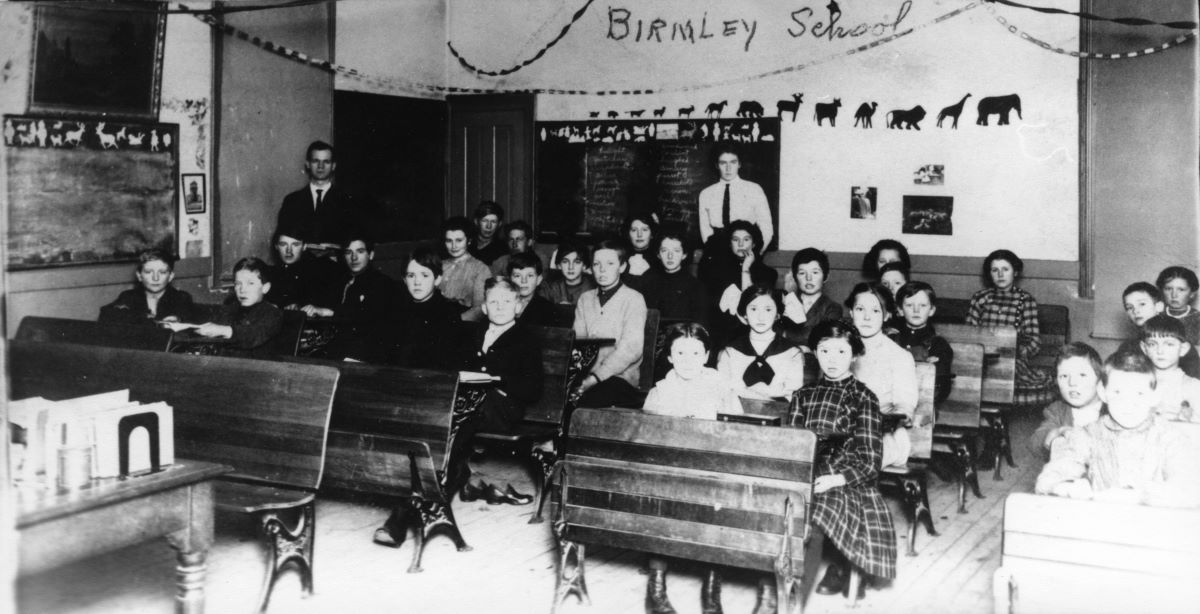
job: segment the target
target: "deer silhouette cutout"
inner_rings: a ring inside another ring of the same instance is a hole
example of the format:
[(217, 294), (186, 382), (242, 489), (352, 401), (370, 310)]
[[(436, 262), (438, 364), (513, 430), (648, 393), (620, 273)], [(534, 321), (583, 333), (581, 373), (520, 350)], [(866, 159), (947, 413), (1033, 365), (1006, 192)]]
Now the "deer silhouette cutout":
[(653, 117), (663, 117), (667, 108), (664, 106), (653, 110), (652, 113)]
[(872, 118), (878, 106), (877, 102), (868, 103), (864, 102), (857, 108), (855, 115), (855, 121), (854, 126), (860, 126), (865, 129), (873, 128)]
[(696, 106), (692, 105), (691, 106), (679, 108), (678, 111), (678, 116), (682, 118), (683, 117), (690, 117), (693, 112)]
[(728, 105), (728, 100), (717, 103), (710, 103), (706, 108), (706, 113), (709, 118), (714, 116), (718, 118), (720, 117), (724, 109)]
[(781, 120), (785, 112), (792, 112), (792, 122), (795, 122), (799, 107), (802, 102), (803, 93), (796, 93), (791, 95), (793, 100), (779, 100), (777, 103), (777, 112), (778, 116)]
[(822, 120), (829, 119), (831, 127), (835, 127), (836, 117), (838, 113), (838, 109), (841, 105), (840, 98), (836, 98), (830, 103), (817, 103), (814, 108), (814, 118), (816, 119), (818, 126), (822, 126)]
[(101, 145), (103, 149), (117, 149), (117, 139), (115, 135), (104, 132), (106, 122), (99, 122), (95, 129), (95, 132), (100, 141)]
[(957, 129), (958, 120), (966, 101), (972, 94), (968, 93), (957, 103), (944, 108), (939, 113), (936, 124), (937, 127), (942, 127), (943, 121), (948, 117), (952, 119), (951, 129)]
[(67, 144), (80, 145), (85, 128), (85, 124), (77, 123), (77, 129), (65, 132), (65, 143)]

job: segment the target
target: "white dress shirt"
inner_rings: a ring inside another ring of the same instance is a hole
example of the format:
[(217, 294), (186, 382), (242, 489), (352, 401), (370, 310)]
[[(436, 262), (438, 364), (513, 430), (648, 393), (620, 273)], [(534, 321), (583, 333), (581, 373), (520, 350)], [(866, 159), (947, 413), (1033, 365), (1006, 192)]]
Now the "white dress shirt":
[(716, 228), (723, 228), (723, 205), (725, 186), (730, 185), (730, 221), (745, 220), (757, 226), (763, 235), (764, 247), (770, 244), (774, 236), (774, 228), (766, 196), (759, 184), (739, 178), (729, 182), (719, 181), (701, 191), (698, 199), (699, 205), (699, 226), (702, 240), (707, 241)]

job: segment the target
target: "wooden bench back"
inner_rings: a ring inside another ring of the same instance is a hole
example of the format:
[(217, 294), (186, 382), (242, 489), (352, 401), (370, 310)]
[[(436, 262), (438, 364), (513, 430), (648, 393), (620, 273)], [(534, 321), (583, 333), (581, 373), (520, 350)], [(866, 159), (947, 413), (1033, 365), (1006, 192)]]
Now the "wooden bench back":
[(224, 357), (185, 355), (69, 344), (14, 341), (10, 345), (10, 367), (13, 398), (40, 396), (54, 400), (128, 388), (132, 400), (143, 402), (165, 401), (174, 408), (176, 456), (231, 465), (235, 470), (225, 476), (243, 481), (282, 485), (299, 489), (316, 489), (321, 482), (327, 432), (339, 372), (332, 367)]
[(543, 380), (542, 395), (536, 404), (525, 409), (525, 421), (557, 425), (561, 423), (568, 393), (568, 370), (572, 357), (572, 350), (575, 338), (573, 329), (552, 327), (531, 327), (538, 338), (542, 352)]
[(135, 349), (164, 352), (169, 348), (173, 333), (168, 329), (147, 325), (104, 323), (92, 321), (34, 316), (25, 316), (19, 325), (15, 338), (22, 341), (43, 342), (60, 342), (118, 348)]
[(993, 405), (1011, 405), (1013, 401), (1016, 365), (1017, 332), (1015, 327), (979, 327), (963, 324), (942, 324), (937, 326), (937, 332), (950, 343), (981, 344), (984, 349), (983, 384), (981, 397), (984, 404)]
[(999, 606), (1008, 600), (1012, 612), (1100, 611), (1107, 612), (1181, 612), (1194, 607), (1200, 598), (1200, 585), (1195, 580), (1195, 571), (1200, 568), (1200, 510), (1163, 508), (1076, 500), (1014, 492), (1005, 502), (1002, 566), (997, 575), (997, 612), (1003, 611)]
[(660, 313), (658, 309), (648, 309), (644, 329), (643, 352), (639, 375), (639, 389), (643, 392), (648, 392), (654, 385), (656, 347), (658, 336)]
[(811, 498), (816, 437), (810, 431), (671, 417), (617, 409), (577, 409), (573, 416), (562, 476), (562, 515), (568, 540), (607, 545), (706, 562), (769, 571), (782, 546), (785, 529), (785, 502), (790, 499), (793, 509), (790, 549), (795, 569), (801, 569), (805, 550), (807, 507)]
[(961, 343), (951, 342), (950, 346), (954, 354), (952, 366), (953, 379), (948, 397), (936, 406), (936, 425), (955, 428), (976, 429), (980, 425), (984, 358), (984, 347), (976, 343)]
[(910, 456), (919, 459), (930, 459), (932, 454), (932, 446), (935, 417), (934, 400), (935, 396), (936, 370), (935, 364), (923, 361), (916, 363), (916, 374), (918, 386), (918, 401), (909, 431), (909, 435), (912, 446)]

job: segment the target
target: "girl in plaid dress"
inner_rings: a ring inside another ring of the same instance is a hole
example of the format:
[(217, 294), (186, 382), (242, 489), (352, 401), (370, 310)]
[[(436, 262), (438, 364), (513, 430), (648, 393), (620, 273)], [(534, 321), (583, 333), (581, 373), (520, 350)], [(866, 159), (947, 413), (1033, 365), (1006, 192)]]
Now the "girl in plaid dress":
[(1015, 326), (1018, 334), (1014, 403), (1018, 405), (1038, 405), (1047, 403), (1054, 397), (1050, 387), (1051, 376), (1048, 372), (1033, 366), (1028, 362), (1038, 353), (1040, 342), (1037, 303), (1033, 296), (1015, 285), (1023, 272), (1023, 261), (1010, 250), (995, 250), (985, 258), (982, 275), (986, 288), (976, 293), (971, 300), (967, 320), (968, 324), (987, 327), (1002, 326)]
[(851, 567), (868, 575), (891, 579), (895, 577), (896, 539), (889, 510), (877, 488), (877, 477), (882, 455), (879, 406), (875, 394), (851, 375), (851, 367), (856, 357), (863, 355), (864, 347), (853, 323), (832, 320), (817, 324), (810, 337), (810, 347), (814, 348), (821, 374), (820, 380), (812, 386), (801, 388), (792, 399), (788, 420), (789, 426), (813, 430), (823, 442), (817, 460), (817, 476), (814, 481), (813, 520), (837, 551), (817, 589), (822, 595), (843, 592)]

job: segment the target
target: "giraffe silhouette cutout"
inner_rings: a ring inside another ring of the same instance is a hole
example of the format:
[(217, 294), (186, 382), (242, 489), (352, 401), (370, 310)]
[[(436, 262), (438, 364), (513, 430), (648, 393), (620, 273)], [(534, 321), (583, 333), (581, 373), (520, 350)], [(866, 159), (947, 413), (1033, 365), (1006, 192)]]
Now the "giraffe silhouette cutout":
[(965, 102), (972, 95), (968, 92), (959, 102), (953, 105), (943, 108), (938, 115), (936, 126), (940, 128), (947, 117), (952, 118), (951, 129), (957, 129), (958, 120), (960, 115), (963, 110)]

